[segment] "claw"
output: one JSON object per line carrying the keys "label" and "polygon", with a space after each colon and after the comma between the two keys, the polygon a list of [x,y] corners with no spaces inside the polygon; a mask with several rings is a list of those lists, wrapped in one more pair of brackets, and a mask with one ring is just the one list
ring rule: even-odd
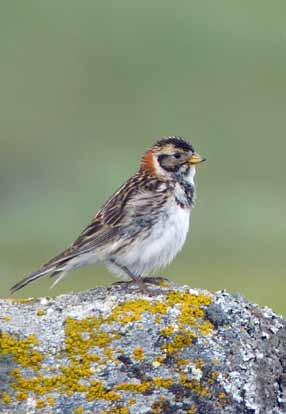
{"label": "claw", "polygon": [[[149,289],[144,283],[147,278],[141,279],[142,278],[134,280],[128,281],[121,281],[113,283],[112,285],[118,286],[118,285],[124,288],[126,288],[132,291],[133,292],[137,292],[145,294],[151,296],[155,296],[164,294],[168,293],[166,291],[158,289]],[[149,282],[154,284],[156,278],[149,278],[153,280]],[[160,277],[157,279],[164,279],[165,281],[165,278],[160,278]],[[136,287],[134,288],[131,286],[135,285]]]}

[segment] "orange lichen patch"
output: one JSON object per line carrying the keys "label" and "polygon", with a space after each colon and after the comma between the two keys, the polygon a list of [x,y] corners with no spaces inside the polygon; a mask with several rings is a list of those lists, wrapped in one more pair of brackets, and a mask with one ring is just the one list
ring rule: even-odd
{"label": "orange lichen patch", "polygon": [[176,361],[176,365],[180,367],[180,366],[184,366],[188,364],[189,362],[189,360],[185,359],[179,359]]}
{"label": "orange lichen patch", "polygon": [[173,383],[174,382],[172,378],[166,378],[154,377],[154,378],[148,381],[143,381],[139,383],[129,383],[127,382],[115,385],[113,389],[117,391],[126,391],[142,393],[154,388],[164,388],[168,389]]}
{"label": "orange lichen patch", "polygon": [[135,349],[134,347],[133,354],[133,358],[136,360],[143,360],[144,358],[144,350],[140,347],[136,347]]}
{"label": "orange lichen patch", "polygon": [[[171,291],[167,296],[167,300],[170,304],[175,305],[179,305],[181,310],[180,314],[177,318],[178,325],[179,329],[183,325],[197,325],[198,328],[201,328],[202,324],[198,324],[197,322],[199,318],[205,318],[205,312],[203,306],[209,305],[212,301],[211,297],[201,294],[200,295],[190,294],[189,292],[185,292]],[[206,334],[210,332],[213,326],[209,321],[205,320],[203,326],[202,334]]]}
{"label": "orange lichen patch", "polygon": [[158,302],[151,302],[145,299],[138,299],[136,300],[131,300],[123,303],[117,306],[113,309],[112,314],[108,319],[107,322],[111,322],[116,321],[125,324],[129,322],[139,321],[141,319],[143,312],[148,312],[154,314],[158,314],[165,315],[167,312],[168,306],[166,303]]}
{"label": "orange lichen patch", "polygon": [[103,322],[101,319],[97,318],[90,317],[80,320],[76,320],[68,317],[65,322],[65,349],[70,357],[83,355],[87,355],[86,352],[91,348],[95,346],[100,347],[104,347],[108,345],[115,339],[119,339],[120,335],[115,331],[112,333],[108,333],[100,329],[100,327]]}
{"label": "orange lichen patch", "polygon": [[194,338],[196,338],[196,335],[189,331],[182,331],[174,336],[171,341],[163,345],[162,346],[161,348],[169,354],[172,354],[181,350],[181,349],[186,347],[192,344]]}
{"label": "orange lichen patch", "polygon": [[128,402],[127,405],[130,406],[134,405],[136,403],[136,399],[135,398],[131,398]]}
{"label": "orange lichen patch", "polygon": [[74,411],[75,414],[80,414],[84,413],[84,408],[82,407],[77,407]]}
{"label": "orange lichen patch", "polygon": [[54,398],[48,395],[46,399],[47,404],[51,406],[54,406],[55,405],[55,401]]}
{"label": "orange lichen patch", "polygon": [[6,404],[9,404],[12,400],[8,393],[4,392],[1,397],[2,402]]}
{"label": "orange lichen patch", "polygon": [[43,309],[38,309],[36,313],[38,317],[39,316],[44,316],[46,313],[47,312]]}
{"label": "orange lichen patch", "polygon": [[166,297],[166,301],[169,306],[175,306],[179,308],[180,312],[176,319],[177,329],[176,327],[177,332],[174,336],[173,333],[174,329],[172,325],[165,328],[162,328],[160,332],[163,336],[170,337],[170,340],[161,346],[161,349],[170,354],[177,352],[186,347],[190,346],[195,338],[199,336],[206,335],[212,332],[213,326],[210,321],[206,317],[204,307],[210,304],[212,300],[209,296],[201,294],[197,295],[186,292],[170,291]]}
{"label": "orange lichen patch", "polygon": [[87,401],[97,400],[102,399],[111,401],[115,401],[120,399],[120,395],[118,394],[113,391],[106,391],[106,390],[101,381],[94,380],[90,382],[90,385],[87,393],[86,396]]}
{"label": "orange lichen patch", "polygon": [[195,362],[195,367],[198,369],[202,369],[204,365],[204,361],[201,359],[197,359]]}
{"label": "orange lichen patch", "polygon": [[113,360],[113,356],[114,350],[112,348],[105,348],[103,352],[106,357],[111,360],[112,358]]}
{"label": "orange lichen patch", "polygon": [[159,400],[157,400],[153,403],[151,408],[152,410],[152,414],[163,414],[165,412],[166,404],[166,397],[162,396],[160,396]]}
{"label": "orange lichen patch", "polygon": [[209,395],[209,389],[204,385],[200,383],[200,381],[194,379],[190,379],[184,374],[180,374],[180,382],[184,387],[189,388],[198,396],[203,397],[208,397]]}
{"label": "orange lichen patch", "polygon": [[169,325],[165,327],[160,330],[160,334],[164,336],[168,336],[172,334],[174,330],[174,327],[171,325]]}
{"label": "orange lichen patch", "polygon": [[132,383],[126,382],[124,383],[118,384],[114,386],[114,390],[121,391],[139,392],[140,393],[146,392],[147,390],[151,388],[151,382]]}
{"label": "orange lichen patch", "polygon": [[159,365],[161,365],[166,359],[166,355],[159,355],[159,356],[155,358],[153,364],[155,363]]}
{"label": "orange lichen patch", "polygon": [[99,414],[130,414],[130,412],[128,408],[124,407],[120,407],[114,408],[116,407],[101,411],[100,410]]}
{"label": "orange lichen patch", "polygon": [[206,381],[210,384],[213,384],[218,377],[219,373],[216,371],[212,371],[209,376],[208,380]]}
{"label": "orange lichen patch", "polygon": [[20,401],[24,401],[27,400],[28,397],[26,393],[22,392],[18,392],[16,395],[16,399]]}
{"label": "orange lichen patch", "polygon": [[33,334],[25,338],[21,339],[14,335],[10,335],[4,332],[0,333],[0,346],[1,354],[7,355],[10,354],[12,355],[14,361],[18,364],[23,367],[31,367],[35,369],[39,369],[42,361],[42,355],[32,347],[38,344],[37,340]]}
{"label": "orange lichen patch", "polygon": [[172,378],[166,378],[154,377],[152,380],[152,385],[156,387],[167,388],[169,388],[174,382]]}
{"label": "orange lichen patch", "polygon": [[40,409],[45,408],[46,404],[46,402],[44,400],[40,399],[36,401],[35,406],[36,408]]}

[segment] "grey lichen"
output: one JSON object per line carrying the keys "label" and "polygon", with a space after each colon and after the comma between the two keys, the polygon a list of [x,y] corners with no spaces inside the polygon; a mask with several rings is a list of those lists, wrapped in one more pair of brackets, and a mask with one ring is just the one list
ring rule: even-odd
{"label": "grey lichen", "polygon": [[162,295],[149,297],[120,286],[93,289],[87,292],[50,298],[24,300],[4,299],[0,300],[1,333],[0,338],[0,414],[20,413],[129,414],[211,414],[227,413],[286,414],[286,396],[285,391],[286,365],[285,361],[286,347],[285,321],[267,308],[262,309],[240,297],[221,292],[215,294],[169,283],[161,283]]}

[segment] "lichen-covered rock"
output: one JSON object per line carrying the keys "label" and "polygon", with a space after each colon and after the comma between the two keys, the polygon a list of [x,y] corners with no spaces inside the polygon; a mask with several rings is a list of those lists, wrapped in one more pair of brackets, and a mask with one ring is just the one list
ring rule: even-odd
{"label": "lichen-covered rock", "polygon": [[161,283],[162,295],[151,297],[140,294],[121,286],[94,289],[84,293],[48,298],[22,300],[0,299],[0,414],[20,413],[73,414],[217,414],[225,413],[286,414],[286,342],[285,321],[267,308],[261,309],[241,297],[222,292],[215,294],[169,283]]}

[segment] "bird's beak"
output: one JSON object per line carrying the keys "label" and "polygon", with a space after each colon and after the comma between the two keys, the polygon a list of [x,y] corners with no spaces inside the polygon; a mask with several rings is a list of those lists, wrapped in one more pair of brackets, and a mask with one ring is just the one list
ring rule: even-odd
{"label": "bird's beak", "polygon": [[206,158],[201,156],[197,153],[192,153],[194,154],[190,157],[189,162],[192,166],[193,165],[200,163],[207,160],[206,159]]}

